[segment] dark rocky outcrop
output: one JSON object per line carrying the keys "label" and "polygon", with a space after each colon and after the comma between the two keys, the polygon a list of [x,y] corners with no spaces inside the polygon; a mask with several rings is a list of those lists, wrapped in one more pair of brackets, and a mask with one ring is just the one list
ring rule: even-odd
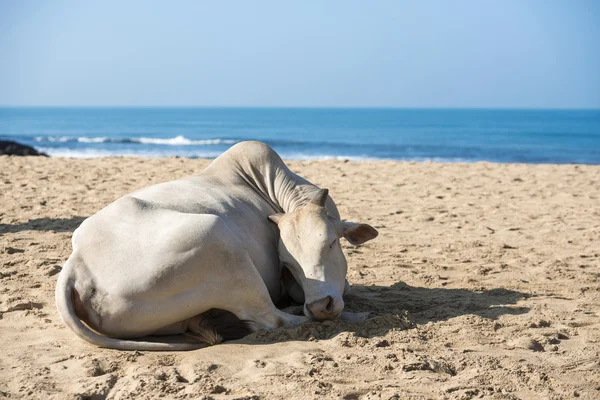
{"label": "dark rocky outcrop", "polygon": [[37,151],[37,150],[30,146],[25,145],[12,141],[0,141],[0,155],[5,155],[28,156],[48,156],[48,155]]}

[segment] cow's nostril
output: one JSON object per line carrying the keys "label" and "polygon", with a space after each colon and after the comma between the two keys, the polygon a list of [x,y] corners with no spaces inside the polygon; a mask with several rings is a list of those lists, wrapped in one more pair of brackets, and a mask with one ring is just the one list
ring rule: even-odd
{"label": "cow's nostril", "polygon": [[330,296],[327,297],[328,301],[326,308],[326,311],[331,314],[334,308],[334,302],[332,297]]}
{"label": "cow's nostril", "polygon": [[334,311],[335,313],[336,303],[332,296],[327,296],[322,299],[306,305],[306,310],[310,313],[309,317],[319,320],[327,319],[333,317]]}

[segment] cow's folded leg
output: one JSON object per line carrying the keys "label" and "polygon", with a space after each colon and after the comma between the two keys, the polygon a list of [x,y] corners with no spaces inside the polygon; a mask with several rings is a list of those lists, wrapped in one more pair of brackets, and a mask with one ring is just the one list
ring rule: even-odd
{"label": "cow's folded leg", "polygon": [[300,306],[290,306],[282,309],[281,311],[282,311],[288,314],[297,315],[304,315],[304,306],[302,305],[298,305]]}
{"label": "cow's folded leg", "polygon": [[280,310],[277,310],[279,315],[279,316],[283,322],[283,327],[294,327],[304,323],[311,321],[306,316],[302,315],[295,315],[284,312]]}
{"label": "cow's folded leg", "polygon": [[296,326],[308,321],[307,317],[289,314],[276,308],[271,299],[264,283],[257,274],[256,280],[247,278],[244,284],[250,283],[249,281],[254,280],[253,287],[246,290],[240,288],[235,292],[241,296],[230,304],[226,309],[236,315],[240,320],[248,322],[255,330],[264,329],[270,330],[280,327],[289,327]]}
{"label": "cow's folded leg", "polygon": [[255,304],[251,307],[247,307],[243,310],[235,311],[231,310],[242,320],[248,321],[256,330],[263,329],[269,330],[278,328],[279,327],[293,327],[309,321],[308,317],[290,314],[276,308],[269,298],[268,301],[271,304],[263,304],[261,305]]}
{"label": "cow's folded leg", "polygon": [[241,251],[231,256],[236,258],[235,269],[231,270],[224,285],[236,289],[229,291],[225,297],[219,292],[219,301],[214,304],[215,308],[227,310],[246,323],[254,330],[265,329],[269,330],[281,327],[289,327],[296,326],[308,321],[308,317],[289,314],[278,309],[274,304],[269,294],[267,287],[248,256]]}

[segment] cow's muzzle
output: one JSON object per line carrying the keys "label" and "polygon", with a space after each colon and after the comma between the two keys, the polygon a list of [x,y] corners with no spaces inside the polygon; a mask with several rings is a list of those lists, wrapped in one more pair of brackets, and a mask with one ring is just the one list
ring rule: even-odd
{"label": "cow's muzzle", "polygon": [[336,300],[332,296],[328,296],[324,298],[305,305],[309,317],[315,320],[325,320],[334,319],[338,317],[341,313],[343,309],[344,305],[342,299]]}

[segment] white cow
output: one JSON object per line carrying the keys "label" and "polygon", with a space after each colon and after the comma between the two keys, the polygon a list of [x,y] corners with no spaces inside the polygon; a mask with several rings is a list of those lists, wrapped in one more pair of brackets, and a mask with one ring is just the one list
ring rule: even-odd
{"label": "white cow", "polygon": [[[271,148],[261,142],[243,142],[234,146],[217,158],[199,175],[152,186],[124,196],[84,221],[72,236],[73,251],[60,274],[56,289],[56,300],[59,313],[65,324],[83,339],[98,346],[126,350],[188,350],[216,343],[231,324],[230,312],[250,330],[295,326],[311,319],[321,320],[339,318],[358,321],[367,318],[365,314],[343,313],[347,266],[339,241],[342,236],[355,245],[377,237],[377,231],[369,225],[341,221],[336,206],[327,193],[291,171]],[[303,304],[303,315],[294,315],[280,310],[273,305],[286,295]],[[157,338],[142,337],[187,333],[195,342],[168,343]],[[292,284],[283,284],[282,276],[287,268],[293,277]]]}

